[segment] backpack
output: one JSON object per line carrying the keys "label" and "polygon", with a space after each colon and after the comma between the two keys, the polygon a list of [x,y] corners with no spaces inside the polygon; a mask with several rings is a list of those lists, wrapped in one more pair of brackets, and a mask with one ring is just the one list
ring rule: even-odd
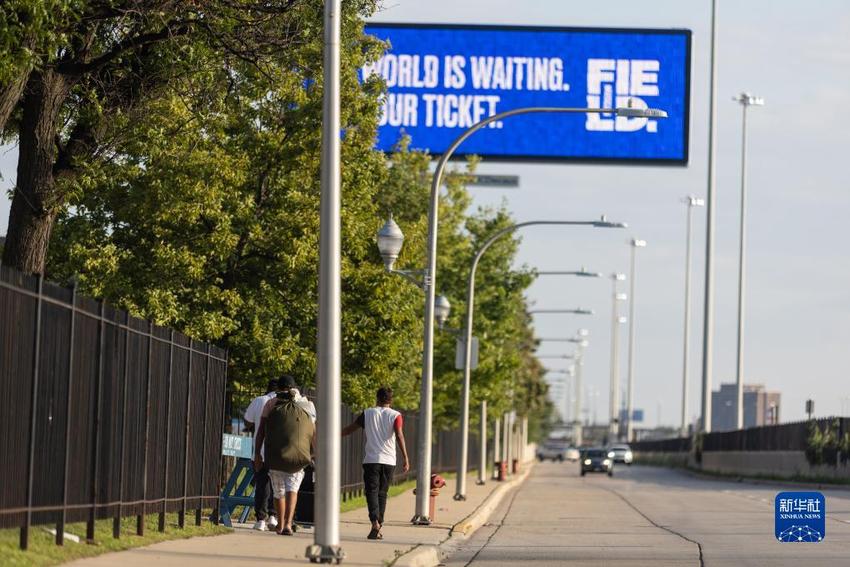
{"label": "backpack", "polygon": [[268,469],[292,473],[299,472],[311,463],[311,443],[314,433],[314,425],[309,414],[288,394],[279,393],[275,401],[275,405],[267,417],[265,426],[266,434],[264,443],[265,459]]}

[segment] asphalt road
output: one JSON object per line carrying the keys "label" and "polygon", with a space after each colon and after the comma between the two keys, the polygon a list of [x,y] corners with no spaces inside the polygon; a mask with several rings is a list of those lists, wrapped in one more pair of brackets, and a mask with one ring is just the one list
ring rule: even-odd
{"label": "asphalt road", "polygon": [[714,566],[850,566],[850,490],[822,490],[826,497],[827,511],[826,537],[821,543],[778,543],[774,537],[774,497],[779,491],[807,489],[696,478],[679,471],[643,466],[617,466],[612,479],[601,473],[579,477],[577,464],[546,464],[537,465],[528,480],[505,499],[489,521],[445,562],[450,566],[543,565]]}

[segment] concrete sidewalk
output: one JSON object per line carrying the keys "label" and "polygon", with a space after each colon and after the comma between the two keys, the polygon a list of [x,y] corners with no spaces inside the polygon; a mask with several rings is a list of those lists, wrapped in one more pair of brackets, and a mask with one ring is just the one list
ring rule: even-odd
{"label": "concrete sidewalk", "polygon": [[[383,540],[372,541],[366,539],[370,526],[365,508],[342,514],[340,530],[342,548],[346,556],[342,564],[350,566],[387,565],[417,546],[436,546],[447,540],[456,524],[466,524],[466,520],[478,511],[487,512],[493,500],[487,501],[494,491],[505,484],[490,480],[485,486],[477,486],[473,480],[468,486],[467,500],[460,502],[453,501],[454,481],[450,481],[437,499],[436,522],[429,526],[412,526],[409,522],[414,514],[415,500],[412,490],[392,498],[388,501]],[[304,555],[306,547],[313,542],[313,531],[299,531],[295,536],[279,536],[272,532],[259,532],[251,530],[249,525],[237,525],[232,534],[170,541],[131,550],[76,561],[68,564],[75,567],[113,566],[140,567],[154,564],[165,567],[193,565],[239,567],[278,565],[302,565],[309,564]]]}

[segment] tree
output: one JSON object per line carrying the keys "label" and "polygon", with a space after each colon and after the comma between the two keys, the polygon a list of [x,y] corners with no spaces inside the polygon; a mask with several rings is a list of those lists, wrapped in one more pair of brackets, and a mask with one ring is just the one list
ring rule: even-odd
{"label": "tree", "polygon": [[[316,367],[315,349],[322,92],[321,1],[304,2],[289,46],[261,66],[242,59],[172,78],[168,89],[104,124],[105,140],[120,137],[108,159],[90,159],[67,182],[67,205],[59,212],[47,262],[48,275],[55,279],[75,278],[83,292],[106,298],[134,314],[181,330],[194,338],[214,341],[230,349],[230,382],[248,398],[272,375],[288,371],[307,387],[312,386]],[[389,158],[373,149],[383,85],[374,77],[361,84],[355,71],[379,55],[383,46],[363,33],[363,19],[375,6],[367,1],[345,3],[342,21],[342,161],[343,399],[357,409],[372,402],[377,385],[393,386],[398,406],[412,410],[418,405],[422,342],[422,292],[407,281],[384,272],[373,238],[388,213],[392,211],[407,236],[399,267],[421,267],[425,261],[430,155],[409,149],[405,139]],[[479,269],[477,332],[483,341],[481,368],[475,373],[474,400],[490,397],[495,411],[506,411],[513,400],[535,409],[545,395],[526,340],[530,333],[523,295],[532,278],[512,267],[518,241],[507,237],[496,244]],[[449,175],[441,204],[438,287],[456,303],[451,325],[460,326],[468,265],[478,244],[511,221],[505,210],[481,211],[469,218],[470,198],[464,185],[475,162]],[[460,374],[453,369],[454,337],[440,333],[436,353],[435,412],[444,426],[457,414]]]}
{"label": "tree", "polygon": [[[0,121],[0,132],[19,143],[19,159],[3,262],[27,272],[43,273],[47,249],[56,216],[66,208],[78,178],[94,163],[118,154],[128,141],[117,125],[124,124],[149,101],[170,96],[180,80],[203,75],[216,68],[232,69],[238,64],[248,64],[261,73],[281,51],[287,49],[299,35],[300,24],[316,6],[294,0],[205,0],[11,0],[0,5]],[[205,92],[183,93],[203,99]]]}

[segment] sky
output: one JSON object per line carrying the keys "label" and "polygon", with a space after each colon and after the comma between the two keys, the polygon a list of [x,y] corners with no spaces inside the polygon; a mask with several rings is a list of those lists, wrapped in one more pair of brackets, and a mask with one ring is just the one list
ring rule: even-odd
{"label": "sky", "polygon": [[[850,210],[845,163],[850,134],[850,4],[842,0],[750,0],[743,2],[718,1],[716,282],[713,386],[735,380],[741,109],[731,96],[746,90],[766,98],[766,106],[752,109],[749,115],[747,293],[744,382],[761,384],[782,394],[781,421],[803,420],[805,399],[814,399],[816,416],[850,414],[847,346],[850,342],[850,267],[843,224]],[[474,207],[506,205],[518,222],[545,219],[587,220],[602,215],[629,223],[627,231],[535,226],[524,231],[516,265],[545,270],[629,271],[629,237],[645,239],[649,246],[638,251],[635,302],[634,407],[645,410],[646,425],[678,425],[681,405],[684,301],[686,195],[705,196],[707,185],[708,84],[710,0],[610,0],[600,3],[559,0],[428,0],[387,0],[373,21],[563,26],[686,28],[692,30],[690,158],[687,167],[668,167],[482,162],[478,173],[519,175],[521,185],[517,189],[472,188]],[[584,362],[585,406],[600,421],[607,421],[610,366],[611,280],[541,276],[527,294],[535,309],[592,307],[594,316],[536,315],[535,328],[538,337],[566,337],[585,327],[590,334]],[[694,210],[693,275],[689,419],[699,414],[705,233],[705,209]],[[7,189],[15,183],[16,149],[0,147],[0,187]],[[621,378],[626,381],[627,327],[621,327]],[[9,203],[5,193],[0,199],[0,235],[6,232]],[[566,354],[573,350],[557,343],[543,343],[540,354]],[[569,361],[545,360],[548,368],[565,368]]]}

